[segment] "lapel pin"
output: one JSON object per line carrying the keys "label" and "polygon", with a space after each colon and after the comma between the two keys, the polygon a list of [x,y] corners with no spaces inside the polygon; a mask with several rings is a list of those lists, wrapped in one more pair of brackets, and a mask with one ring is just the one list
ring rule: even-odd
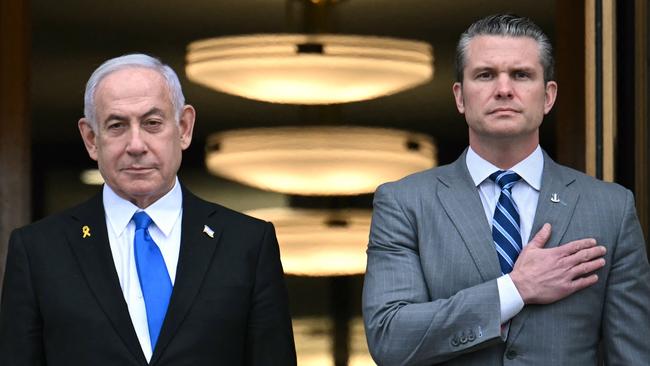
{"label": "lapel pin", "polygon": [[214,232],[209,226],[205,225],[204,224],[203,233],[204,233],[211,238],[214,238]]}
{"label": "lapel pin", "polygon": [[82,227],[82,238],[86,238],[91,236],[89,225],[88,227],[87,225]]}
{"label": "lapel pin", "polygon": [[557,193],[553,193],[550,198],[551,202],[555,203],[559,203],[560,201],[559,197]]}

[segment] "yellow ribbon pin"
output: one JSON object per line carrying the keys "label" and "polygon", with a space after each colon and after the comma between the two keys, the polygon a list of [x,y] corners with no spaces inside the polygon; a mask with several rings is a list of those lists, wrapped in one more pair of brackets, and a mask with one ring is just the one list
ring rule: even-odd
{"label": "yellow ribbon pin", "polygon": [[89,226],[83,226],[82,229],[83,238],[90,237],[91,235]]}

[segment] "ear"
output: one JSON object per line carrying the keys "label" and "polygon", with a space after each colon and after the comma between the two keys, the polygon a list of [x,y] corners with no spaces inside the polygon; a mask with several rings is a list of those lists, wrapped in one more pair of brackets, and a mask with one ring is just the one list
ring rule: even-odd
{"label": "ear", "polygon": [[464,106],[464,102],[462,92],[462,84],[458,82],[455,82],[452,88],[456,104],[457,109],[459,113],[463,114],[465,109]]}
{"label": "ear", "polygon": [[97,142],[96,140],[97,136],[95,132],[92,128],[89,121],[85,118],[81,118],[78,123],[78,127],[83,141],[89,155],[93,160],[97,161],[98,154],[97,153]]}
{"label": "ear", "polygon": [[556,99],[557,95],[557,83],[553,81],[550,81],[546,83],[545,90],[544,113],[544,114],[548,114],[552,108]]}
{"label": "ear", "polygon": [[190,105],[184,105],[182,113],[179,122],[179,129],[181,142],[181,146],[182,150],[187,149],[191,143],[196,113],[194,108]]}

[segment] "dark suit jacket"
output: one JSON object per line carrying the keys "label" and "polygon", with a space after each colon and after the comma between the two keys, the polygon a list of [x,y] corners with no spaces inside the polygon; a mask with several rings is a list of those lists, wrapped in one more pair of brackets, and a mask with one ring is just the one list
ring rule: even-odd
{"label": "dark suit jacket", "polygon": [[[147,364],[131,322],[110,251],[101,193],[88,201],[67,211],[14,231],[10,240],[0,316],[0,366],[36,365],[60,366],[87,365],[135,366]],[[273,225],[201,200],[183,188],[183,209],[181,243],[176,279],[167,314],[150,365],[219,365],[295,365],[295,354],[287,294]],[[212,238],[203,232],[204,224],[215,230]],[[89,226],[91,236],[83,238],[83,226]]]}

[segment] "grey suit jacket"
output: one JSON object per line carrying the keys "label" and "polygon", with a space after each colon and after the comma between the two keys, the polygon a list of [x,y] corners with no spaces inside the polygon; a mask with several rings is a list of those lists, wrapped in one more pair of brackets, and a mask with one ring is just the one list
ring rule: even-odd
{"label": "grey suit jacket", "polygon": [[[555,163],[546,154],[540,194],[531,236],[546,222],[552,224],[552,235],[545,247],[552,247],[590,236],[607,247],[606,266],[598,271],[599,279],[597,284],[550,305],[528,305],[512,319],[507,337],[501,336],[499,299],[496,280],[501,274],[488,223],[477,191],[468,172],[464,153],[455,163],[409,176],[399,181],[382,185],[376,191],[368,252],[368,262],[363,294],[363,312],[370,351],[378,365],[429,365],[441,363],[449,365],[597,365],[599,341],[603,342],[604,359],[608,365],[650,365],[650,268],[631,192],[616,184],[605,183]],[[561,201],[555,204],[549,198],[556,192]]]}

